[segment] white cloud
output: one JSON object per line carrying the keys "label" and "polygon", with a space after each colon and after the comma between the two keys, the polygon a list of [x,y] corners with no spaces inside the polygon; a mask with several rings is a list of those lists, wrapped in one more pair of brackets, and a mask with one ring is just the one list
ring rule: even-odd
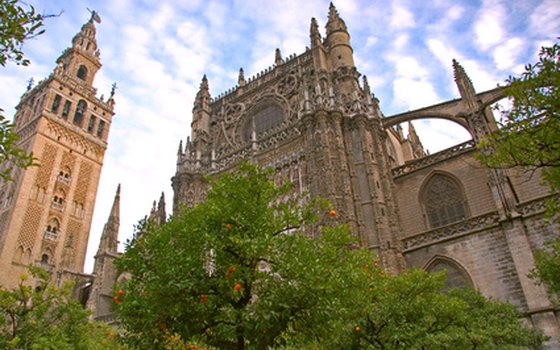
{"label": "white cloud", "polygon": [[394,104],[395,106],[403,109],[412,110],[423,107],[428,106],[437,102],[440,100],[432,84],[428,81],[424,79],[414,79],[403,77],[394,80],[393,85]]}
{"label": "white cloud", "polygon": [[505,35],[503,28],[506,14],[506,10],[504,5],[501,0],[483,0],[482,7],[478,10],[479,15],[477,20],[474,24],[474,31],[477,43],[479,44],[482,50],[486,50],[490,49],[495,45],[500,43],[503,39]]}
{"label": "white cloud", "polygon": [[391,4],[392,12],[390,23],[390,28],[398,30],[407,29],[415,27],[415,19],[413,14],[406,6],[395,1]]}
{"label": "white cloud", "polygon": [[375,36],[369,36],[366,41],[366,47],[369,48],[373,46],[377,43],[379,39]]}
{"label": "white cloud", "polygon": [[532,32],[552,39],[557,38],[560,34],[560,2],[557,0],[543,0],[530,15],[530,28]]}
{"label": "white cloud", "polygon": [[506,41],[505,43],[499,46],[494,50],[493,55],[495,64],[498,69],[505,70],[510,70],[515,66],[518,61],[518,57],[525,45],[525,42],[521,39],[516,37]]}

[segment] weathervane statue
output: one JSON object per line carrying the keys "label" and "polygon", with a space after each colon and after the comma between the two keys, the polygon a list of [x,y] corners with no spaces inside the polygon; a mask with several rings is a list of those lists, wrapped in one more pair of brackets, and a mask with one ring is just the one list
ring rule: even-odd
{"label": "weathervane statue", "polygon": [[91,14],[90,22],[94,21],[98,23],[101,23],[101,19],[99,15],[95,10],[91,10],[88,8],[86,8]]}

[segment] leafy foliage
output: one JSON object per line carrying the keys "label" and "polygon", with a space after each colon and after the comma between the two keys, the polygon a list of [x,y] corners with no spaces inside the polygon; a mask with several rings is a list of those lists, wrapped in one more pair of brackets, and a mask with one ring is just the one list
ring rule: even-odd
{"label": "leafy foliage", "polygon": [[24,349],[53,349],[70,350],[77,349],[102,350],[118,349],[115,332],[107,325],[88,321],[88,312],[76,300],[71,298],[71,283],[59,289],[48,283],[48,273],[41,269],[30,267],[31,275],[39,281],[35,287],[27,284],[29,276],[23,274],[17,288],[13,290],[7,290],[0,287],[0,348],[9,350]]}
{"label": "leafy foliage", "polygon": [[0,179],[7,181],[12,180],[12,172],[14,167],[26,168],[34,164],[33,153],[28,153],[23,149],[17,146],[17,142],[19,139],[19,135],[13,130],[14,125],[4,118],[5,117],[1,114],[2,110],[0,108],[0,165],[3,165],[0,169]]}
{"label": "leafy foliage", "polygon": [[12,61],[19,65],[29,65],[30,61],[24,57],[21,47],[24,41],[42,34],[45,31],[42,29],[44,16],[36,12],[34,7],[25,5],[21,6],[19,0],[0,0],[0,65],[5,66],[8,61]]}
{"label": "leafy foliage", "polygon": [[290,186],[275,187],[270,180],[270,172],[253,165],[242,164],[237,172],[222,175],[213,181],[206,201],[180,214],[161,226],[149,221],[141,225],[140,234],[128,243],[126,253],[117,262],[120,269],[128,271],[132,276],[115,293],[116,309],[126,333],[127,344],[140,349],[319,349],[413,349],[474,348],[521,349],[528,345],[538,349],[542,336],[523,327],[511,305],[487,300],[475,292],[441,293],[445,276],[414,270],[395,277],[385,273],[379,261],[365,249],[351,249],[355,243],[344,226],[333,225],[336,210],[320,200],[305,206],[280,201]]}
{"label": "leafy foliage", "polygon": [[487,299],[472,289],[453,289],[445,293],[441,293],[446,278],[445,273],[430,273],[417,269],[413,269],[397,276],[387,276],[379,283],[372,283],[372,301],[366,315],[356,326],[356,339],[354,344],[356,349],[533,349],[541,349],[544,338],[541,334],[525,327],[518,320],[519,316],[512,305]]}
{"label": "leafy foliage", "polygon": [[531,277],[536,279],[540,282],[544,283],[548,288],[549,292],[560,295],[560,238],[557,238],[547,242],[544,248],[535,252],[535,264],[536,268],[531,272]]}
{"label": "leafy foliage", "polygon": [[[501,128],[489,136],[480,143],[481,148],[487,150],[478,156],[487,167],[522,167],[530,171],[541,170],[543,179],[551,188],[554,194],[560,190],[560,46],[557,42],[551,47],[542,47],[537,64],[527,64],[524,73],[519,77],[508,77],[505,94],[510,98],[513,105],[508,109],[501,109]],[[559,211],[558,198],[551,205],[552,214]]]}
{"label": "leafy foliage", "polygon": [[185,211],[161,227],[147,223],[141,236],[129,243],[125,255],[118,263],[121,269],[129,271],[133,277],[123,286],[122,302],[118,303],[118,312],[132,342],[144,349],[159,347],[166,338],[166,332],[177,334],[183,339],[197,339],[221,349],[265,348],[284,343],[289,339],[297,338],[302,342],[317,339],[335,338],[345,321],[352,318],[357,311],[356,305],[364,305],[367,288],[367,273],[358,267],[371,259],[368,251],[347,249],[353,241],[344,227],[330,227],[330,213],[323,217],[325,226],[319,229],[323,233],[316,239],[309,238],[316,212],[326,213],[327,208],[316,202],[306,207],[290,204],[279,203],[278,199],[289,187],[276,188],[269,178],[270,172],[244,163],[237,172],[223,175],[212,183],[206,202]]}
{"label": "leafy foliage", "polygon": [[[24,41],[37,36],[43,33],[43,20],[51,15],[45,16],[36,12],[33,6],[21,5],[19,0],[0,0],[0,65],[5,66],[7,62],[12,61],[19,65],[29,65],[30,61],[23,56],[22,47]],[[3,110],[0,108],[0,163],[3,167],[0,170],[0,179],[8,181],[12,179],[11,175],[13,167],[25,168],[33,164],[33,158],[32,154],[28,154],[24,149],[17,147],[17,141],[19,137],[13,129],[13,124],[8,121],[2,114]]]}

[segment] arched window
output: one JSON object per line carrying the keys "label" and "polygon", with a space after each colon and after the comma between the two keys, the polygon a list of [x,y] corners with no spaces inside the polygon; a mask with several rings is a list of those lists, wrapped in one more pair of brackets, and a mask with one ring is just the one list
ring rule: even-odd
{"label": "arched window", "polygon": [[65,199],[65,191],[60,188],[58,188],[55,193],[53,197],[53,200],[50,206],[60,211],[64,211]]}
{"label": "arched window", "polygon": [[60,231],[60,226],[59,221],[55,218],[50,219],[49,221],[44,234],[44,238],[48,240],[55,241],[56,241],[59,235]]}
{"label": "arched window", "polygon": [[57,176],[57,181],[61,182],[67,185],[69,185],[71,181],[71,173],[69,167],[65,166],[63,170],[60,171],[58,177]]}
{"label": "arched window", "polygon": [[445,289],[447,290],[453,288],[470,288],[474,287],[472,280],[466,270],[460,265],[454,261],[448,258],[438,256],[432,259],[428,265],[426,269],[428,272],[432,272],[447,271],[447,279],[445,282]]}
{"label": "arched window", "polygon": [[463,193],[458,183],[450,177],[442,174],[435,174],[426,183],[422,192],[421,198],[430,228],[435,228],[447,225],[467,218],[466,203]]}
{"label": "arched window", "polygon": [[77,72],[77,77],[83,80],[86,80],[87,74],[87,69],[84,65],[80,65],[80,66]]}
{"label": "arched window", "polygon": [[283,111],[281,107],[275,104],[268,103],[258,107],[253,113],[247,127],[245,131],[245,138],[247,141],[251,140],[252,133],[255,132],[257,136],[267,131],[268,130],[278,126],[283,123],[284,119],[284,115]]}
{"label": "arched window", "polygon": [[73,123],[78,126],[82,128],[82,125],[85,113],[87,108],[87,104],[84,100],[80,100],[78,103],[74,116]]}

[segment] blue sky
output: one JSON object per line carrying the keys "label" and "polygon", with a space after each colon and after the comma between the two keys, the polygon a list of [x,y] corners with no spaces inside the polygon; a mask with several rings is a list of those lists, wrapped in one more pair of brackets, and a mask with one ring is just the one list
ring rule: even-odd
{"label": "blue sky", "polygon": [[[152,201],[165,191],[169,214],[172,195],[170,179],[174,175],[178,143],[190,135],[192,104],[203,74],[207,74],[212,95],[216,95],[236,85],[239,67],[244,67],[246,79],[273,64],[275,48],[279,48],[284,56],[302,53],[309,44],[309,28],[311,16],[318,20],[323,36],[329,5],[327,0],[181,0],[138,1],[134,0],[27,0],[43,13],[62,14],[45,22],[46,33],[26,43],[23,49],[32,63],[28,68],[11,65],[0,69],[0,106],[11,116],[31,76],[38,82],[54,69],[56,59],[90,16],[86,8],[98,11],[103,22],[97,25],[97,39],[103,65],[94,82],[99,94],[109,95],[112,82],[117,82],[116,108],[98,194],[85,270],[89,272],[103,226],[108,216],[117,184],[122,183],[121,214],[121,242],[131,236],[133,225],[150,211]],[[361,73],[367,75],[372,90],[380,101],[382,111],[388,116],[459,97],[452,75],[451,62],[454,57],[463,65],[478,91],[493,88],[511,75],[520,73],[525,63],[534,62],[539,48],[553,43],[560,34],[560,0],[430,0],[339,0],[334,2],[350,33],[356,66]],[[424,144],[432,153],[468,139],[467,133],[458,126],[443,121],[423,121],[414,124]]]}

